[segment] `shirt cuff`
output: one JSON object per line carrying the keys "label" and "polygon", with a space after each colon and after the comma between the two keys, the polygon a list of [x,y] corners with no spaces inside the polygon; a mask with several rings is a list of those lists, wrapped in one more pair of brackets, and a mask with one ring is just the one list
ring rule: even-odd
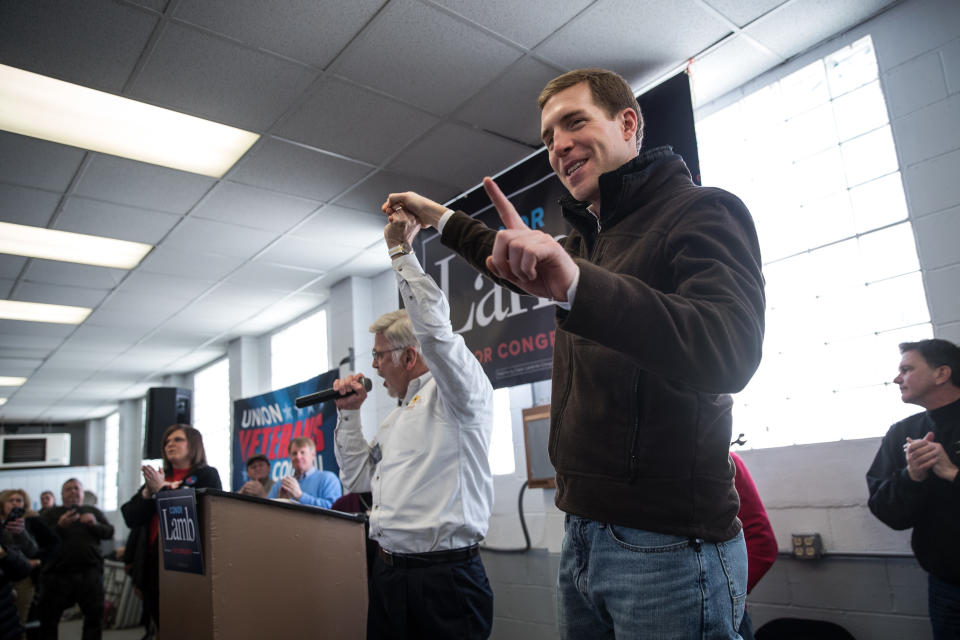
{"label": "shirt cuff", "polygon": [[442,234],[443,229],[446,223],[449,219],[454,213],[454,211],[450,209],[446,209],[445,213],[441,217],[438,222],[436,226],[438,232]]}
{"label": "shirt cuff", "polygon": [[573,303],[576,295],[580,276],[580,270],[578,266],[574,276],[574,277],[567,291],[567,301],[554,301],[554,304],[558,307],[567,311],[571,309]]}
{"label": "shirt cuff", "polygon": [[419,271],[423,270],[415,253],[410,254],[402,255],[392,259],[392,266],[395,271],[399,273],[403,272],[405,268],[412,268]]}

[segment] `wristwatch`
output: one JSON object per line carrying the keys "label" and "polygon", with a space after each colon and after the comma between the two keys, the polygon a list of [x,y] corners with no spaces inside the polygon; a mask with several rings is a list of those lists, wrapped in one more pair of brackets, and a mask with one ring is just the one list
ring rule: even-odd
{"label": "wristwatch", "polygon": [[399,245],[389,248],[389,255],[391,259],[399,256],[406,255],[413,253],[412,246],[408,242],[404,242]]}

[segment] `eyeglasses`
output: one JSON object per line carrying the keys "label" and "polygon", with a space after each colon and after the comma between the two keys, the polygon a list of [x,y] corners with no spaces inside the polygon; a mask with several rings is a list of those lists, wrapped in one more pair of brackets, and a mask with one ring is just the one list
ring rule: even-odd
{"label": "eyeglasses", "polygon": [[374,361],[378,361],[387,353],[399,350],[405,349],[407,347],[397,347],[399,348],[394,348],[381,351],[374,349],[370,352]]}

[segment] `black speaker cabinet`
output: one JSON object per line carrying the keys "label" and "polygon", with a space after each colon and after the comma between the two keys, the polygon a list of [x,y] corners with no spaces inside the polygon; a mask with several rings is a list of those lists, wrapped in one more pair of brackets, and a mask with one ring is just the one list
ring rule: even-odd
{"label": "black speaker cabinet", "polygon": [[149,388],[146,399],[146,425],[144,441],[144,459],[155,459],[162,458],[163,444],[162,440],[165,430],[171,425],[180,423],[191,424],[192,418],[192,389],[169,387]]}

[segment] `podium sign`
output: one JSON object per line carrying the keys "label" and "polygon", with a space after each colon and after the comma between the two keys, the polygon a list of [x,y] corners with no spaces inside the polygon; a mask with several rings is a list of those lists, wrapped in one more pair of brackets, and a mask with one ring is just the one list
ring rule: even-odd
{"label": "podium sign", "polygon": [[202,575],[204,571],[203,558],[200,539],[200,529],[198,521],[195,494],[194,489],[181,489],[160,492],[156,497],[159,531],[164,569]]}

